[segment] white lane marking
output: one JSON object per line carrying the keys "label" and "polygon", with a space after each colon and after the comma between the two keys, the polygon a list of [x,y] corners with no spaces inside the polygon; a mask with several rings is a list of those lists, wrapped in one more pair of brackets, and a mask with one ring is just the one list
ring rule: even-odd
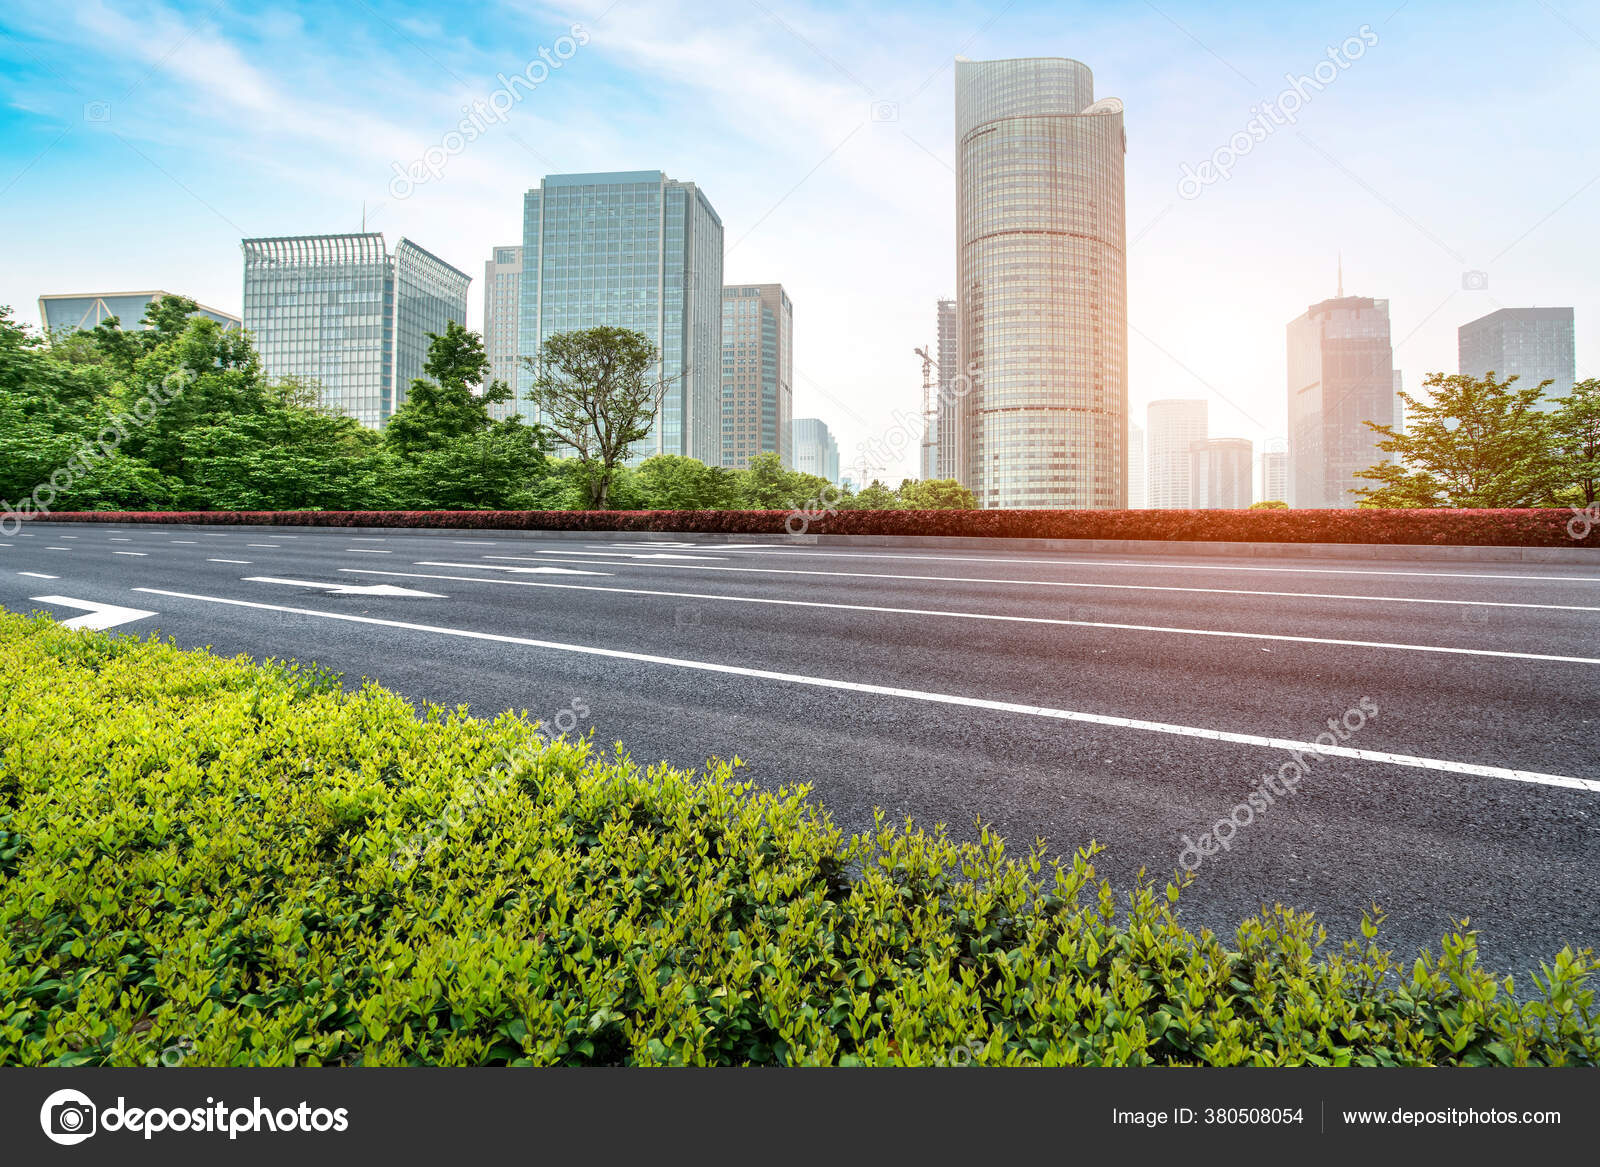
{"label": "white lane marking", "polygon": [[198,541],[196,540],[170,540],[170,543],[177,545],[196,545]]}
{"label": "white lane marking", "polygon": [[61,577],[35,572],[20,571],[15,574],[21,576],[49,580],[56,580]]}
{"label": "white lane marking", "polygon": [[35,537],[32,533],[20,533],[18,537]]}
{"label": "white lane marking", "polygon": [[80,537],[77,536],[65,535],[58,535],[58,538],[65,540],[76,540]]}
{"label": "white lane marking", "polygon": [[553,650],[802,685],[1049,718],[1292,751],[1315,751],[1330,755],[1403,766],[1517,781],[1600,793],[1600,780],[1335,746],[1302,741],[1044,707],[781,672],[460,629],[147,588],[135,591],[194,601],[265,610],[449,636]]}
{"label": "white lane marking", "polygon": [[336,595],[403,596],[434,598],[448,598],[439,594],[390,585],[357,586],[344,584],[265,577],[246,577],[245,582],[255,582],[322,589]]}
{"label": "white lane marking", "polygon": [[394,552],[384,549],[347,548],[343,549],[348,553],[390,554]]}
{"label": "white lane marking", "polygon": [[[453,567],[467,569],[486,569],[523,574],[556,574],[610,577],[613,573],[550,566],[530,567],[502,567],[491,565],[438,561],[417,561],[413,566],[426,566]],[[631,564],[619,564],[616,566],[631,566]]]}
{"label": "white lane marking", "polygon": [[72,549],[70,548],[52,545],[45,548],[49,550],[64,551],[69,551]]}
{"label": "white lane marking", "polygon": [[85,610],[88,614],[61,622],[61,627],[73,629],[103,630],[156,615],[156,612],[52,595],[29,597],[33,602]]}
{"label": "white lane marking", "polygon": [[132,539],[124,537],[111,537],[109,541],[124,542],[132,542]]}
{"label": "white lane marking", "polygon": [[273,549],[279,549],[279,544],[248,544],[247,546],[252,548]]}
{"label": "white lane marking", "polygon": [[483,546],[492,546],[496,545],[497,541],[478,540],[476,541],[452,540],[451,542],[456,545]]}
{"label": "white lane marking", "polygon": [[0,543],[0,547],[6,547],[8,548],[12,546],[12,544],[6,543]]}
{"label": "white lane marking", "polygon": [[572,556],[603,556],[613,559],[624,558],[634,560],[719,560],[721,556],[689,555],[663,552],[635,553],[608,551],[552,551],[540,551],[539,555]]}
{"label": "white lane marking", "polygon": [[250,565],[252,561],[246,561],[231,559],[212,558],[207,560],[208,562],[241,565]]}
{"label": "white lane marking", "polygon": [[229,535],[225,533],[200,533],[201,537],[214,538],[222,538],[229,537]]}
{"label": "white lane marking", "polygon": [[[1240,589],[1100,583],[1077,581],[935,576],[927,575],[794,569],[780,569],[691,564],[660,564],[663,569],[895,580],[911,581],[947,582],[1110,590],[1127,590],[1339,600],[1497,607],[1600,612],[1600,606],[1592,606],[1347,594],[1336,594]],[[533,556],[484,556],[488,560],[537,562]],[[480,565],[423,563],[436,566],[494,566],[490,564]],[[628,561],[611,566],[633,566]]]}
{"label": "white lane marking", "polygon": [[146,557],[148,553],[125,551],[114,551],[113,554],[117,555],[139,557]]}
{"label": "white lane marking", "polygon": [[386,538],[380,537],[349,537],[349,541],[386,541]]}
{"label": "white lane marking", "polygon": [[771,598],[610,587],[595,585],[545,583],[487,578],[475,578],[343,568],[339,570],[359,574],[431,579],[457,579],[467,582],[514,584],[525,586],[742,603],[966,619],[1145,632],[1342,646],[1599,665],[1600,659],[1511,651],[1301,636],[1293,635],[1072,620],[1059,618],[1007,615]]}
{"label": "white lane marking", "polygon": [[[1600,582],[1600,577],[1505,574],[1501,573],[1439,572],[1374,569],[1338,569],[1299,567],[1276,567],[1186,562],[1168,563],[1141,561],[1119,561],[1084,559],[1022,559],[976,556],[926,555],[883,553],[759,549],[759,553],[784,557],[836,557],[1011,564],[1054,567],[1128,567],[1155,570],[1194,570],[1312,574],[1366,575],[1560,582]],[[721,551],[743,551],[745,546],[718,547]]]}

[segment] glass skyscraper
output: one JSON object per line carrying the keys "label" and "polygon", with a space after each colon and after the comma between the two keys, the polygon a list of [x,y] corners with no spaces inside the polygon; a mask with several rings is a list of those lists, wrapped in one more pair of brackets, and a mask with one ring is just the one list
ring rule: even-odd
{"label": "glass skyscraper", "polygon": [[803,418],[792,421],[794,468],[798,471],[819,476],[837,485],[840,481],[839,450],[836,440],[823,420],[812,418]]}
{"label": "glass skyscraper", "polygon": [[1363,423],[1394,424],[1395,389],[1388,300],[1342,295],[1314,305],[1287,326],[1289,458],[1289,506],[1294,507],[1355,507],[1360,500],[1355,490],[1376,484],[1354,475],[1391,457],[1376,447],[1381,438]]}
{"label": "glass skyscraper", "polygon": [[1122,507],[1126,503],[1127,375],[1123,109],[1119,99],[1095,100],[1090,68],[1063,57],[971,62],[958,58],[955,69],[959,350],[974,379],[950,439],[955,443],[958,476],[984,507]]}
{"label": "glass skyscraper", "polygon": [[[658,171],[549,175],[524,198],[523,267],[520,303],[519,353],[536,358],[546,338],[558,333],[606,324],[643,332],[660,350],[656,376],[667,384],[655,430],[636,448],[635,459],[658,453],[677,453],[718,465],[722,455],[722,221],[695,183],[674,181]],[[519,393],[525,396],[534,379],[532,370],[519,370]]]}
{"label": "glass skyscraper", "polygon": [[793,315],[791,302],[780,284],[726,285],[722,291],[721,422],[721,466],[744,470],[755,455],[766,452],[778,453],[784,467],[793,467],[791,441],[793,358]]}
{"label": "glass skyscraper", "polygon": [[1459,373],[1481,378],[1492,370],[1502,380],[1511,375],[1519,377],[1515,389],[1552,380],[1540,400],[1541,409],[1555,409],[1555,399],[1569,394],[1576,376],[1573,308],[1503,308],[1459,327],[1458,332]]}
{"label": "glass skyscraper", "polygon": [[465,324],[468,276],[405,238],[399,240],[391,256],[381,233],[243,239],[244,256],[244,328],[252,334],[266,375],[274,379],[293,377],[317,383],[325,406],[344,412],[369,427],[381,427],[402,404],[413,380],[421,377],[430,343],[428,333],[443,334],[449,321]]}
{"label": "glass skyscraper", "polygon": [[960,376],[962,370],[959,352],[959,319],[955,299],[942,298],[936,302],[936,347],[938,397],[935,412],[933,465],[924,476],[941,479],[961,478],[961,472],[957,463],[956,440],[961,428],[957,415],[965,406],[965,401],[955,395],[970,390],[969,380]]}
{"label": "glass skyscraper", "polygon": [[[483,336],[486,356],[489,362],[487,381],[501,380],[515,392],[518,385],[518,340],[520,325],[519,307],[522,270],[522,249],[519,245],[494,248],[494,258],[485,264]],[[492,415],[502,419],[515,413],[531,419],[534,406],[525,400],[515,400],[491,407]]]}
{"label": "glass skyscraper", "polygon": [[1240,509],[1249,507],[1253,500],[1253,445],[1248,439],[1214,438],[1192,442],[1190,450],[1191,506],[1198,509]]}
{"label": "glass skyscraper", "polygon": [[1193,506],[1191,447],[1194,442],[1206,440],[1208,433],[1208,403],[1202,399],[1165,399],[1151,402],[1147,408],[1147,456],[1146,499],[1148,507],[1158,509],[1184,509]]}

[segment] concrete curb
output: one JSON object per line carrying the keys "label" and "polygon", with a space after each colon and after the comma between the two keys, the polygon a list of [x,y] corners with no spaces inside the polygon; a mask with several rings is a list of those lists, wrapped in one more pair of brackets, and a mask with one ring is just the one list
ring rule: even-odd
{"label": "concrete curb", "polygon": [[[349,527],[183,523],[128,523],[123,528],[210,528],[255,533],[291,534],[299,530],[365,535],[554,540],[764,544],[771,545],[865,547],[932,550],[977,550],[1037,553],[1110,554],[1196,558],[1286,558],[1451,563],[1573,564],[1600,568],[1600,548],[1351,544],[1206,542],[1139,540],[989,538],[943,536],[754,534],[706,532],[563,531],[482,528]],[[66,527],[86,525],[31,518],[28,523]]]}

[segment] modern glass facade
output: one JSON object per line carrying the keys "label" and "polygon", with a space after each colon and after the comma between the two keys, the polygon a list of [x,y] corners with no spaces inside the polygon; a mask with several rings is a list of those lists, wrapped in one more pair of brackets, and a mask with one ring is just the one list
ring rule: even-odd
{"label": "modern glass facade", "polygon": [[1095,101],[1090,68],[1062,57],[956,62],[958,349],[974,380],[949,436],[960,478],[984,507],[1123,507],[1126,503],[1127,370],[1123,110],[1117,98]]}
{"label": "modern glass facade", "polygon": [[1286,449],[1281,448],[1282,439],[1268,439],[1268,446],[1261,455],[1262,471],[1262,487],[1261,500],[1288,502],[1288,455]]}
{"label": "modern glass facade", "polygon": [[1517,389],[1551,380],[1541,399],[1541,409],[1555,409],[1555,399],[1569,394],[1576,378],[1573,308],[1503,308],[1459,327],[1458,332],[1459,373],[1480,378],[1492,370],[1501,380],[1513,374],[1518,377]]}
{"label": "modern glass facade", "polygon": [[1148,506],[1147,495],[1146,451],[1145,430],[1136,423],[1129,421],[1129,463],[1127,508],[1132,509],[1143,509]]}
{"label": "modern glass facade", "polygon": [[1247,439],[1219,438],[1192,442],[1190,450],[1191,507],[1202,509],[1240,509],[1249,507],[1253,500],[1253,444]]}
{"label": "modern glass facade", "polygon": [[1287,326],[1289,457],[1289,506],[1294,507],[1353,507],[1360,501],[1355,490],[1373,484],[1354,475],[1388,458],[1376,445],[1380,438],[1363,424],[1366,420],[1389,426],[1395,422],[1395,391],[1388,300],[1361,297],[1337,297],[1314,305]]}
{"label": "modern glass facade", "polygon": [[958,414],[966,405],[957,394],[966,393],[969,381],[963,377],[959,349],[959,320],[956,300],[942,298],[936,302],[936,328],[937,344],[935,355],[938,367],[936,371],[938,393],[929,443],[932,447],[931,464],[924,467],[924,477],[942,479],[959,478],[961,474],[956,455],[956,438],[961,429]]}
{"label": "modern glass facade", "polygon": [[1152,402],[1147,409],[1148,446],[1146,490],[1148,507],[1159,509],[1184,509],[1195,505],[1193,501],[1190,449],[1194,442],[1205,440],[1208,434],[1208,406],[1204,399],[1166,399]]}
{"label": "modern glass facade", "polygon": [[780,284],[726,285],[722,293],[721,420],[721,466],[742,469],[748,467],[751,457],[764,452],[778,453],[785,468],[794,465],[791,444],[793,357],[793,315],[791,302]]}
{"label": "modern glass facade", "polygon": [[295,378],[317,383],[325,406],[343,411],[370,428],[382,427],[404,400],[412,380],[421,377],[432,333],[442,334],[450,321],[465,323],[468,276],[402,237],[391,257],[381,233],[245,239],[241,244],[244,254],[244,327],[252,334],[266,375],[274,379]]}
{"label": "modern glass facade", "polygon": [[[667,383],[661,410],[653,433],[636,447],[635,460],[657,453],[684,454],[716,466],[722,458],[722,222],[695,183],[673,181],[658,171],[548,175],[524,199],[523,267],[520,300],[519,353],[537,357],[546,338],[555,334],[600,325],[626,327],[644,333],[661,350],[656,375]],[[519,372],[519,394],[526,395],[536,374],[524,367]]]}
{"label": "modern glass facade", "polygon": [[792,421],[794,468],[798,471],[819,476],[837,485],[840,481],[839,450],[836,440],[825,423],[816,418],[803,418]]}
{"label": "modern glass facade", "polygon": [[[152,303],[173,293],[162,290],[133,292],[61,294],[41,296],[38,301],[41,323],[45,332],[50,333],[90,330],[111,317],[116,317],[122,331],[143,331],[142,317]],[[224,325],[224,329],[238,329],[242,323],[240,317],[201,305],[196,313]]]}

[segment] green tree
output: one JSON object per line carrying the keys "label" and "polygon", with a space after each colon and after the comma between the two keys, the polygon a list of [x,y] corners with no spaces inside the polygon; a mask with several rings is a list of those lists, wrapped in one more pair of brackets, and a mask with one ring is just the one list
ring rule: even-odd
{"label": "green tree", "polygon": [[528,396],[539,408],[545,425],[561,443],[570,448],[582,468],[587,488],[587,506],[597,509],[610,508],[613,479],[635,444],[648,436],[658,414],[667,380],[650,376],[659,356],[655,345],[642,332],[605,325],[553,335],[545,341],[537,359],[523,358],[536,378]]}
{"label": "green tree", "polygon": [[1288,505],[1285,501],[1279,500],[1263,500],[1252,503],[1249,509],[1288,509]]}
{"label": "green tree", "polygon": [[659,454],[646,459],[637,467],[636,476],[646,509],[697,510],[732,509],[738,506],[740,479],[736,471],[720,467],[709,466],[697,459],[673,454]]}
{"label": "green tree", "polygon": [[899,493],[874,477],[871,483],[855,494],[845,494],[838,503],[839,509],[866,510],[885,510],[906,509]]}
{"label": "green tree", "polygon": [[1406,431],[1368,421],[1363,423],[1382,437],[1378,449],[1401,456],[1405,462],[1386,461],[1356,474],[1379,485],[1357,490],[1363,507],[1437,507],[1496,508],[1550,505],[1561,470],[1550,463],[1550,418],[1538,408],[1545,383],[1517,389],[1515,375],[1500,381],[1492,371],[1481,378],[1433,373],[1424,380],[1431,395],[1423,402],[1404,392],[1400,394],[1406,405]]}
{"label": "green tree", "polygon": [[901,504],[905,509],[922,510],[949,509],[976,509],[976,502],[974,494],[954,479],[907,480],[902,481],[898,493]]}
{"label": "green tree", "polygon": [[1559,467],[1563,491],[1560,501],[1587,508],[1600,499],[1600,381],[1592,378],[1576,383],[1566,397],[1558,399],[1558,407],[1550,419],[1554,459]]}

